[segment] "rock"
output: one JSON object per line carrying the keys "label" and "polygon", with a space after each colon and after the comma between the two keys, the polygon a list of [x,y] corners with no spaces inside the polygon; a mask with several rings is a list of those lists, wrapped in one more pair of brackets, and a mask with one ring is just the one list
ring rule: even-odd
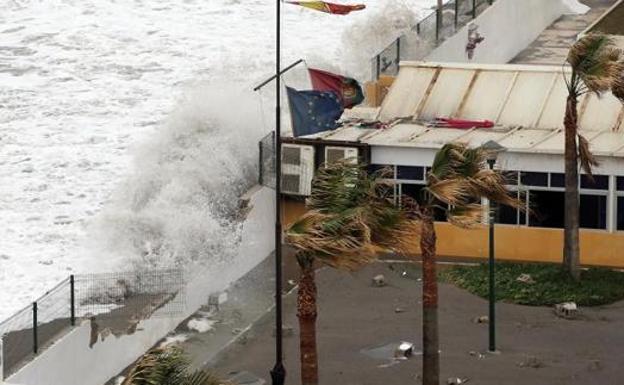
{"label": "rock", "polygon": [[482,324],[489,323],[489,317],[485,315],[474,318],[473,321],[474,323],[478,323]]}
{"label": "rock", "polygon": [[466,383],[470,380],[467,378],[463,378],[453,377],[447,379],[447,385],[461,385]]}
{"label": "rock", "polygon": [[527,284],[534,284],[535,282],[535,281],[530,274],[520,274],[516,279],[517,282],[519,282]]}
{"label": "rock", "polygon": [[399,358],[404,359],[411,357],[413,353],[414,344],[409,342],[401,342],[395,351],[395,355],[394,353],[395,358]]}
{"label": "rock", "polygon": [[387,285],[386,280],[384,275],[380,274],[372,278],[372,285],[375,287],[383,287]]}
{"label": "rock", "polygon": [[559,304],[555,305],[555,313],[558,317],[566,319],[574,319],[578,317],[579,310],[575,302],[566,302]]}

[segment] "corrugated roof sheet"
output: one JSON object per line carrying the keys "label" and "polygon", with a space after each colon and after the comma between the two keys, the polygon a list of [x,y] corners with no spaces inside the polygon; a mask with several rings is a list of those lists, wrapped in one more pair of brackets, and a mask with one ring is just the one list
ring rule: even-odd
{"label": "corrugated roof sheet", "polygon": [[[489,140],[495,140],[512,151],[525,152],[563,153],[563,124],[567,93],[561,67],[545,66],[457,64],[402,62],[399,73],[383,103],[378,116],[379,120],[389,122],[399,118],[407,119],[386,129],[366,129],[350,126],[316,136],[324,139],[358,141],[380,146],[437,148],[450,141],[461,141],[477,146]],[[608,93],[599,98],[591,93],[583,96],[579,103],[579,126],[594,152],[604,156],[624,156],[624,106],[612,95]],[[480,120],[486,119],[496,122],[495,128],[467,130],[431,127],[428,123],[437,117],[447,117]]]}

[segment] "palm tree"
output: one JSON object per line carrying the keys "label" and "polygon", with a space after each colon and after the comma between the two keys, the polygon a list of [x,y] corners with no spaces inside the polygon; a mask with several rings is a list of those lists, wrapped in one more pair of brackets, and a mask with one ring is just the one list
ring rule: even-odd
{"label": "palm tree", "polygon": [[318,171],[313,181],[312,191],[307,203],[309,211],[286,230],[286,242],[296,249],[296,259],[300,268],[297,309],[300,328],[301,385],[318,385],[318,362],[316,342],[317,295],[314,266],[317,263],[344,270],[353,270],[375,259],[378,253],[386,250],[405,251],[416,246],[412,236],[416,222],[409,218],[406,211],[396,206],[390,194],[391,188],[380,180],[385,172],[368,174],[362,166],[346,161],[326,165]]}
{"label": "palm tree", "polygon": [[439,385],[438,295],[436,265],[436,231],[434,225],[434,210],[444,210],[446,218],[450,223],[463,228],[471,228],[481,223],[482,208],[479,201],[484,197],[493,202],[521,208],[520,202],[512,197],[505,187],[505,180],[498,171],[489,169],[486,164],[487,152],[481,148],[470,148],[463,144],[450,143],[443,146],[436,154],[432,167],[427,176],[427,182],[420,205],[417,209],[421,222],[420,242],[423,268],[423,385]]}
{"label": "palm tree", "polygon": [[219,379],[215,376],[207,372],[199,370],[192,372],[190,370],[190,361],[180,348],[172,347],[167,348],[159,348],[153,349],[140,358],[133,366],[121,385],[234,385]]}
{"label": "palm tree", "polygon": [[565,132],[565,205],[563,262],[565,270],[576,280],[580,279],[579,214],[579,164],[590,177],[592,173],[592,167],[598,164],[596,160],[590,151],[588,141],[579,133],[578,126],[577,106],[579,98],[586,93],[592,92],[598,95],[611,90],[615,96],[624,102],[624,65],[621,51],[614,46],[612,39],[605,35],[592,33],[583,37],[572,46],[568,54],[567,61],[571,68],[569,76],[565,78],[568,92],[564,122]]}

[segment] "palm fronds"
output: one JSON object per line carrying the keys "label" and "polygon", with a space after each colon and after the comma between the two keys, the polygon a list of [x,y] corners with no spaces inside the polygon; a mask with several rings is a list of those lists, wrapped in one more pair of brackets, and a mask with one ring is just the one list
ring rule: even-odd
{"label": "palm fronds", "polygon": [[487,151],[481,148],[469,148],[466,144],[456,143],[449,143],[442,147],[435,156],[432,168],[428,176],[426,190],[430,195],[428,205],[433,205],[437,200],[451,207],[447,212],[447,216],[450,222],[462,227],[471,227],[481,222],[481,207],[477,202],[483,197],[491,201],[520,209],[524,208],[520,201],[511,195],[505,186],[506,182],[503,175],[499,171],[489,169],[486,163]]}
{"label": "palm fronds", "polygon": [[594,155],[591,153],[589,143],[582,135],[578,134],[578,153],[579,159],[581,166],[586,173],[591,177],[592,175],[592,168],[599,165],[599,163],[596,159]]}
{"label": "palm fronds", "polygon": [[622,61],[622,51],[616,47],[613,41],[609,36],[598,33],[590,33],[578,40],[571,48],[568,54],[567,61],[572,69],[571,77],[568,83],[568,87],[571,94],[578,96],[585,92],[593,92],[599,95],[607,91],[612,90],[614,95],[624,101],[624,88],[622,77],[624,69],[624,64]]}
{"label": "palm fronds", "polygon": [[309,211],[286,230],[286,242],[298,249],[300,262],[308,263],[311,255],[323,263],[337,268],[354,269],[373,260],[380,252],[387,251],[407,253],[417,247],[417,222],[406,208],[396,206],[391,195],[392,186],[382,180],[388,176],[386,169],[369,175],[363,166],[346,161],[326,165],[318,171],[313,181],[311,195],[307,202]]}
{"label": "palm fronds", "polygon": [[232,385],[219,379],[215,376],[205,371],[190,371],[190,362],[188,358],[181,349],[174,347],[157,348],[150,351],[138,360],[122,383],[122,385]]}

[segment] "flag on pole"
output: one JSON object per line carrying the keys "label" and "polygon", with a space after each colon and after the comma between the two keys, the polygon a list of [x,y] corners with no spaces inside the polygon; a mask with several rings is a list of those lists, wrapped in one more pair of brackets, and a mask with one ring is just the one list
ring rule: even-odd
{"label": "flag on pole", "polygon": [[338,97],[334,92],[326,91],[299,91],[286,86],[291,116],[293,133],[295,137],[313,134],[334,129],[338,126],[337,121],[342,114],[343,110]]}
{"label": "flag on pole", "polygon": [[286,3],[297,5],[315,10],[332,14],[346,15],[353,11],[363,10],[366,6],[362,4],[348,5],[344,5],[326,2],[324,1],[286,1]]}
{"label": "flag on pole", "polygon": [[343,107],[347,109],[359,104],[364,100],[364,95],[361,87],[355,79],[316,69],[309,68],[308,70],[314,91],[331,91],[337,94]]}

